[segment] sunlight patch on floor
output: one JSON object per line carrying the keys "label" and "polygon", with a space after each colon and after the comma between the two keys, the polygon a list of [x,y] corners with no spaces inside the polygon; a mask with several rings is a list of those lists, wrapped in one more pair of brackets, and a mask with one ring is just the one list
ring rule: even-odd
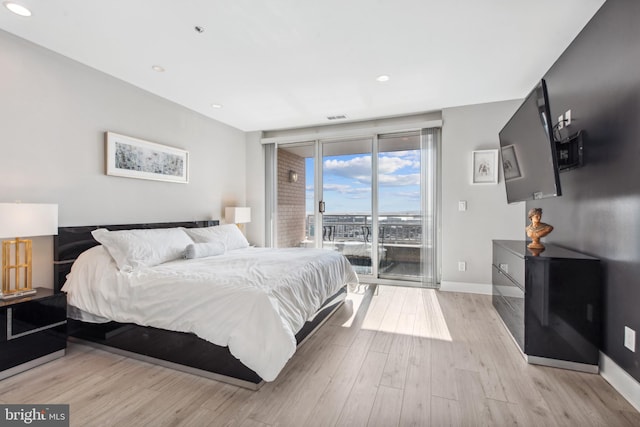
{"label": "sunlight patch on floor", "polygon": [[433,289],[421,290],[421,294],[423,304],[421,305],[424,315],[416,323],[416,328],[414,328],[414,336],[438,339],[446,341],[453,341],[441,306],[437,297],[437,291]]}
{"label": "sunlight patch on floor", "polygon": [[360,323],[360,329],[387,333],[442,340],[451,342],[452,338],[441,306],[438,300],[438,291],[434,289],[426,289],[411,287],[383,286],[379,284],[377,292],[365,288],[359,292],[350,292],[347,298],[352,304],[352,310],[348,318],[340,326],[347,328],[354,326],[354,322]]}

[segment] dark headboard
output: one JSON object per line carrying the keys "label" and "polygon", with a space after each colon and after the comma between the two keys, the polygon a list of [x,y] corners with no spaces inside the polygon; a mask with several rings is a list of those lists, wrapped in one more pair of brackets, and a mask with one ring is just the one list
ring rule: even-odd
{"label": "dark headboard", "polygon": [[105,228],[112,231],[119,230],[166,228],[180,227],[189,228],[195,228],[213,226],[220,224],[218,220],[207,220],[205,221],[194,221],[155,223],[135,224],[105,225],[100,225],[69,227],[62,227],[58,228],[58,235],[54,237],[54,289],[57,293],[61,289],[71,269],[72,264],[81,253],[94,246],[98,245],[98,242],[93,239],[91,232],[99,228]]}

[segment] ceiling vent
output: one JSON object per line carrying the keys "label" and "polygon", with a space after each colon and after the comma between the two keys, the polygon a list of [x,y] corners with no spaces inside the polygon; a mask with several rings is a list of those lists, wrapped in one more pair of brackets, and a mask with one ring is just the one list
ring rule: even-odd
{"label": "ceiling vent", "polygon": [[345,116],[347,115],[335,115],[331,116],[327,116],[327,119],[330,120],[339,120],[348,118]]}

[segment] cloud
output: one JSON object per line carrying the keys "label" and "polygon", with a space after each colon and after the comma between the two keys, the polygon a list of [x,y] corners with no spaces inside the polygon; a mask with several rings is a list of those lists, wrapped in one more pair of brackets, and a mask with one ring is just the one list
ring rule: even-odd
{"label": "cloud", "polygon": [[420,185],[420,175],[418,172],[417,174],[397,175],[383,175],[379,176],[379,186],[401,186]]}
{"label": "cloud", "polygon": [[327,192],[328,191],[334,191],[343,194],[350,194],[352,195],[357,194],[361,194],[372,193],[370,188],[355,187],[355,188],[349,185],[343,184],[323,184],[323,191]]}
{"label": "cloud", "polygon": [[382,156],[391,157],[399,157],[406,160],[412,160],[415,164],[419,165],[421,155],[420,150],[407,150],[405,151],[399,151],[385,152],[381,153]]}
{"label": "cloud", "polygon": [[[402,157],[395,157],[381,156],[378,161],[378,169],[381,174],[390,174],[395,172],[406,167],[416,168],[416,162],[410,159]],[[420,163],[417,163],[418,168]]]}
{"label": "cloud", "polygon": [[[419,173],[407,174],[397,174],[398,171],[404,168],[419,170],[420,162],[410,158],[414,156],[383,155],[378,159],[379,181],[380,185],[390,185],[394,186],[407,185],[419,185]],[[324,162],[323,169],[325,173],[332,174],[344,178],[352,179],[363,184],[370,184],[372,171],[371,156],[361,156],[346,160],[329,159]],[[406,152],[397,152],[396,154]]]}
{"label": "cloud", "polygon": [[[324,198],[326,202],[330,198],[334,201],[338,199],[349,200],[371,200],[371,187],[355,187],[345,184],[334,184],[328,183],[323,185]],[[306,199],[310,201],[314,199],[313,187],[307,187]],[[334,195],[330,196],[332,192]]]}
{"label": "cloud", "polygon": [[362,156],[346,160],[329,159],[324,161],[323,170],[326,173],[330,173],[338,176],[360,180],[366,177],[370,177],[372,168],[371,165],[371,156]]}

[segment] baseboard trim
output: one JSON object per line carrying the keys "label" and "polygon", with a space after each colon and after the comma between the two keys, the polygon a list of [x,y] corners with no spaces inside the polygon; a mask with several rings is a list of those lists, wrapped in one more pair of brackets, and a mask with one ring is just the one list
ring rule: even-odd
{"label": "baseboard trim", "polygon": [[452,292],[462,292],[488,295],[492,295],[492,284],[469,283],[463,282],[441,281],[439,290],[443,291]]}
{"label": "baseboard trim", "polygon": [[600,375],[608,382],[633,406],[640,412],[640,382],[637,381],[610,358],[600,351]]}
{"label": "baseboard trim", "polygon": [[593,374],[599,374],[599,366],[582,363],[568,361],[556,359],[552,359],[544,357],[525,355],[527,362],[531,364],[546,366],[582,372]]}

